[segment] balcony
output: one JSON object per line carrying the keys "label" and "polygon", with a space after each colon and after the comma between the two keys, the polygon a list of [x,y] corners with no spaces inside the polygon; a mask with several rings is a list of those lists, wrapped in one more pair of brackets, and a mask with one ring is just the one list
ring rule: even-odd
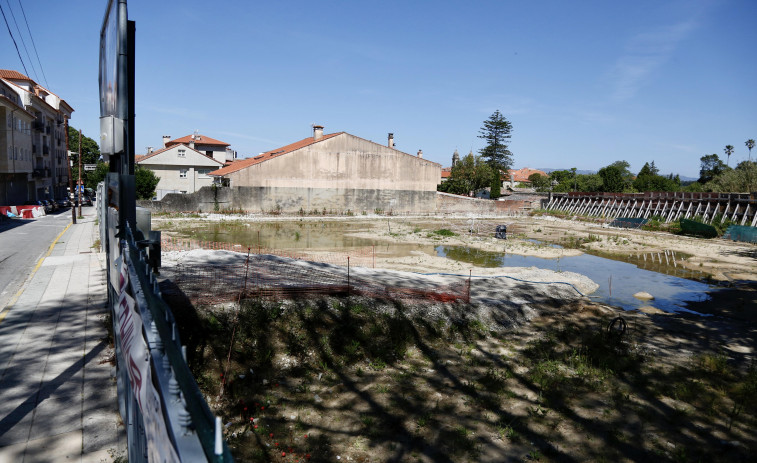
{"label": "balcony", "polygon": [[32,173],[32,177],[36,178],[45,177],[50,177],[50,169],[44,168],[45,169],[39,168],[35,168]]}
{"label": "balcony", "polygon": [[43,145],[43,147],[42,151],[43,155],[48,155],[50,153],[50,149],[49,145]]}
{"label": "balcony", "polygon": [[44,122],[37,120],[36,120],[32,122],[32,126],[33,130],[41,132],[44,131],[45,126]]}

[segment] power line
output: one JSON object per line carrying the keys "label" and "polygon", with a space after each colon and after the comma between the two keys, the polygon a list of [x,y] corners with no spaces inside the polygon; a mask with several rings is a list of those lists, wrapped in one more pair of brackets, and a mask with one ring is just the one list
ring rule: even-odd
{"label": "power line", "polygon": [[29,74],[28,71],[27,71],[19,50],[17,44],[8,24],[4,11],[1,4],[0,5],[0,13],[2,13],[9,34],[12,40],[17,51],[18,56],[24,69],[25,73],[28,77]]}
{"label": "power line", "polygon": [[39,57],[33,37],[29,27],[25,12],[21,3],[21,0],[18,0],[27,28],[35,53],[42,74],[45,82],[45,86],[49,89],[50,88],[41,62]]}
{"label": "power line", "polygon": [[23,39],[23,35],[19,27],[14,14],[10,5],[9,0],[6,0],[10,14],[12,18],[17,30],[19,34],[20,39],[25,50],[27,57],[30,61],[30,66],[32,67],[34,75],[33,77],[38,81],[40,80],[37,74],[30,55],[27,48],[25,44],[25,40]]}

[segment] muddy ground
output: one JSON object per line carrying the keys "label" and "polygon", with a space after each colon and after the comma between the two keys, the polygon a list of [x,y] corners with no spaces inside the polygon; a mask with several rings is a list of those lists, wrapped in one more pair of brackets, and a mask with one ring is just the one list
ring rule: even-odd
{"label": "muddy ground", "polygon": [[[530,297],[528,289],[518,288],[530,310],[503,331],[469,316],[465,303],[450,304],[444,312],[453,315],[443,323],[429,324],[409,302],[349,297],[279,301],[210,307],[190,306],[180,291],[174,299],[175,310],[191,321],[182,336],[191,341],[190,365],[212,406],[227,421],[227,439],[239,461],[372,461],[752,461],[757,451],[757,374],[754,357],[757,333],[757,246],[677,236],[664,233],[608,229],[599,225],[549,218],[470,219],[384,218],[367,222],[362,232],[371,238],[471,246],[481,249],[553,257],[581,252],[586,247],[612,253],[677,251],[689,255],[682,264],[708,273],[728,286],[692,308],[713,315],[707,318],[683,314],[652,315],[624,311],[582,298]],[[467,271],[472,266],[421,253],[407,256],[378,257],[376,267],[412,272]],[[494,224],[507,222],[514,235],[505,243],[490,237]],[[489,275],[518,270],[473,268],[477,274]],[[570,244],[568,249],[557,249],[528,240]],[[444,228],[453,230],[457,236],[442,236],[427,232]],[[245,326],[230,347],[230,329]],[[225,361],[231,346],[232,362]]]}

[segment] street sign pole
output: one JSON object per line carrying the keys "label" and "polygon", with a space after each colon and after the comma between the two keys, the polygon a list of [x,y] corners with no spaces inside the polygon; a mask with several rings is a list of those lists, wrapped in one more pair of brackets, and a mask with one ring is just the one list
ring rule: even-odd
{"label": "street sign pole", "polygon": [[80,128],[79,133],[79,157],[78,155],[79,166],[78,177],[79,175],[78,183],[77,187],[79,191],[78,193],[79,205],[78,204],[79,212],[79,216],[82,217],[82,189],[83,191],[81,175],[82,171],[82,154],[81,156],[82,150],[82,132]]}

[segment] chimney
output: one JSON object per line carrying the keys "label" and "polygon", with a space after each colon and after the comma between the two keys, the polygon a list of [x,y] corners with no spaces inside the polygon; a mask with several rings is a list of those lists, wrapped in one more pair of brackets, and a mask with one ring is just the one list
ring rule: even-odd
{"label": "chimney", "polygon": [[417,155],[418,158],[423,158],[423,154],[422,150],[419,149]]}
{"label": "chimney", "polygon": [[165,148],[167,143],[171,140],[171,136],[169,135],[165,135],[161,138],[163,138],[163,147]]}
{"label": "chimney", "polygon": [[149,146],[147,148],[147,154],[151,154],[153,151],[153,147]]}
{"label": "chimney", "polygon": [[320,140],[323,136],[323,128],[325,127],[318,125],[313,125],[313,137],[315,141]]}
{"label": "chimney", "polygon": [[388,133],[388,147],[390,148],[394,148],[394,140],[393,133]]}

